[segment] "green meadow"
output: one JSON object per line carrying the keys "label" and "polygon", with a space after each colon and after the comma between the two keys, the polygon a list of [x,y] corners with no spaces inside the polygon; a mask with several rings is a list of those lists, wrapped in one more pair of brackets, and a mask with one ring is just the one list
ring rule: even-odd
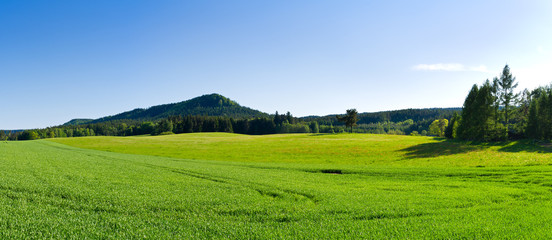
{"label": "green meadow", "polygon": [[219,133],[203,133],[160,136],[118,137],[88,137],[0,143],[0,239],[22,238],[161,239],[386,239],[441,239],[445,238],[488,239],[524,239],[547,238],[552,228],[552,161],[551,148],[526,141],[487,144],[450,141],[425,137],[359,134],[337,134],[327,135],[293,134],[254,136]]}

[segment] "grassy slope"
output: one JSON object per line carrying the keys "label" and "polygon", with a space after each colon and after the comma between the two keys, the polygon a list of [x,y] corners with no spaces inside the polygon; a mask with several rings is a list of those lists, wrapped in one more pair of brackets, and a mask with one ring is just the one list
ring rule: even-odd
{"label": "grassy slope", "polygon": [[406,166],[500,166],[539,165],[552,163],[552,158],[547,154],[542,154],[552,149],[529,144],[525,142],[513,142],[490,145],[473,145],[459,142],[447,141],[425,137],[399,136],[393,135],[353,134],[317,135],[299,134],[284,134],[261,136],[253,136],[222,133],[201,133],[160,136],[122,137],[99,137],[52,139],[52,141],[78,147],[115,152],[193,159],[246,162],[289,163],[303,163],[357,165]]}
{"label": "grassy slope", "polygon": [[[548,163],[549,154],[534,152],[546,150],[518,143],[453,154],[450,149],[431,150],[432,144],[454,144],[426,138],[374,135],[333,135],[329,136],[283,135],[254,137],[225,134],[192,134],[188,135],[155,137],[55,139],[59,141],[118,151],[188,156],[232,161],[191,160],[143,155],[134,155],[76,148],[48,141],[12,142],[0,144],[0,238],[179,238],[276,238],[325,239],[348,238],[390,239],[395,238],[498,238],[547,238],[552,225],[552,166],[476,167],[462,167],[481,164],[482,160],[473,162],[468,157],[489,154],[510,159],[508,165],[523,165],[526,155],[538,159],[540,163]],[[330,166],[346,168],[346,175],[326,174],[319,171]],[[468,162],[456,164],[461,167],[446,167],[443,162]],[[345,165],[331,164],[327,160],[344,161]],[[151,145],[150,152],[139,152],[142,147]],[[437,152],[445,152],[443,157],[429,158]],[[357,149],[347,154],[327,147],[344,150]],[[374,159],[374,164],[365,167],[366,159]],[[292,159],[300,159],[303,154],[304,160],[289,164]],[[484,162],[500,165],[497,159]],[[227,151],[236,148],[242,153]],[[410,166],[396,167],[407,162]],[[166,148],[155,148],[156,144]],[[516,156],[522,160],[515,162]]]}

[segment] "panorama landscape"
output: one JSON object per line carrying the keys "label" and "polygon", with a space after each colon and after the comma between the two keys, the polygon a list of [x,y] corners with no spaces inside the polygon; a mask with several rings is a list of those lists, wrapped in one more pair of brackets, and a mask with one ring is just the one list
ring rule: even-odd
{"label": "panorama landscape", "polygon": [[0,2],[0,81],[3,87],[0,123],[0,239],[549,239],[552,231],[552,79],[548,71],[552,68],[552,3],[544,1],[496,2],[389,1],[385,2],[351,1],[92,1],[7,1]]}

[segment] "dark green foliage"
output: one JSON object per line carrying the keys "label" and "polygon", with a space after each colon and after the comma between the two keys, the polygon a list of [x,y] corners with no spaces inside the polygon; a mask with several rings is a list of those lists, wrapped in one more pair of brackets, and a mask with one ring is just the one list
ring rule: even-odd
{"label": "dark green foliage", "polygon": [[151,134],[155,129],[155,124],[152,122],[147,121],[149,122],[144,122],[139,125],[133,132],[134,135],[138,135]]}
{"label": "dark green foliage", "polygon": [[336,116],[337,120],[341,122],[344,122],[347,127],[350,127],[350,131],[352,134],[353,130],[353,126],[355,126],[358,121],[357,115],[358,113],[356,109],[349,109],[347,110],[346,111],[346,115],[344,116]]}
{"label": "dark green foliage", "polygon": [[532,97],[530,105],[529,114],[526,133],[528,137],[535,139],[552,139],[552,88],[550,85],[549,87],[536,89],[532,94]]}
{"label": "dark green foliage", "polygon": [[162,119],[157,125],[152,133],[152,135],[158,135],[162,133],[171,132],[173,131],[173,124],[171,120],[167,119]]}
{"label": "dark green foliage", "polygon": [[462,119],[461,123],[458,127],[458,136],[463,139],[470,140],[490,141],[499,140],[503,140],[507,138],[507,133],[505,127],[497,121],[496,112],[496,99],[493,95],[494,89],[488,80],[479,88],[476,84],[473,86],[468,95],[464,103],[462,114]]}
{"label": "dark green foliage", "polygon": [[497,89],[496,90],[499,103],[501,107],[503,107],[502,111],[504,114],[504,122],[507,127],[509,127],[510,118],[512,103],[515,102],[519,95],[514,93],[514,89],[519,85],[515,82],[516,78],[511,74],[510,69],[508,65],[506,65],[503,70],[501,75],[499,79],[495,80],[496,85]]}
{"label": "dark green foliage", "polygon": [[312,122],[311,122],[309,126],[312,133],[319,133],[319,126],[318,122],[314,121]]}
{"label": "dark green foliage", "polygon": [[[151,134],[156,135],[166,132],[181,133],[206,132],[224,132],[248,134],[303,133],[337,133],[346,131],[345,127],[351,127],[337,121],[336,116],[294,118],[291,113],[281,114],[277,112],[272,116],[255,110],[251,110],[257,114],[245,114],[251,109],[242,107],[238,104],[218,94],[211,94],[192,99],[181,103],[161,105],[145,109],[136,109],[132,111],[96,120],[84,119],[75,119],[61,126],[43,129],[35,129],[39,138],[48,138],[94,136],[127,136]],[[358,124],[356,132],[365,133],[394,134],[409,134],[414,131],[421,133],[427,133],[430,123],[437,118],[448,118],[460,109],[409,109],[385,112],[357,114]],[[5,132],[7,140],[17,140],[22,131],[15,131],[10,133]],[[178,114],[160,117],[184,108],[189,109],[181,112],[189,112],[194,114],[188,115]],[[168,132],[170,123],[173,129]]]}
{"label": "dark green foliage", "polygon": [[[483,141],[492,141],[508,139],[514,139],[529,138],[541,140],[552,140],[552,86],[544,87],[540,87],[530,92],[526,88],[521,95],[521,99],[519,93],[514,93],[514,90],[517,86],[515,79],[510,72],[510,69],[507,64],[504,68],[500,78],[494,78],[492,86],[488,80],[484,85],[479,88],[475,84],[467,96],[462,113],[462,117],[458,129],[458,136],[463,139]],[[452,129],[449,129],[447,138],[452,136]]]}
{"label": "dark green foliage", "polygon": [[539,128],[540,126],[538,116],[538,102],[536,101],[531,101],[527,126],[526,133],[528,137],[536,139],[540,138],[541,133]]}
{"label": "dark green foliage", "polygon": [[89,123],[95,120],[93,119],[74,119],[62,125],[80,125]]}
{"label": "dark green foliage", "polygon": [[473,125],[476,124],[477,120],[475,113],[476,113],[475,99],[476,99],[479,90],[478,85],[474,84],[468,95],[465,100],[463,107],[462,114],[462,123],[458,129],[458,136],[463,139],[467,139],[477,134],[476,130]]}
{"label": "dark green foliage", "polygon": [[[145,109],[138,108],[131,111],[121,113],[116,115],[105,117],[91,121],[85,123],[96,123],[107,122],[117,120],[128,120],[153,121],[179,115],[182,116],[190,115],[213,116],[225,116],[233,118],[243,118],[268,117],[268,114],[249,108],[241,106],[237,103],[225,97],[218,94],[211,94],[198,97],[182,102],[155,106]],[[71,123],[77,122],[80,120],[76,119],[65,124],[69,125]]]}
{"label": "dark green foliage", "polygon": [[[357,116],[358,120],[357,124],[366,124],[390,122],[399,123],[408,120],[413,120],[415,124],[421,122],[429,121],[428,126],[433,120],[443,118],[450,119],[454,112],[460,112],[462,108],[431,108],[427,109],[407,109],[390,111],[386,111],[370,113],[359,113]],[[335,118],[335,115],[322,116],[324,117],[312,116],[300,118],[305,121],[317,121],[321,125],[344,125]]]}
{"label": "dark green foliage", "polygon": [[8,135],[6,131],[0,130],[0,141],[7,141],[9,136]]}
{"label": "dark green foliage", "polygon": [[451,139],[457,138],[457,133],[461,118],[459,114],[458,113],[454,113],[454,114],[445,130],[445,137]]}
{"label": "dark green foliage", "polygon": [[39,139],[39,136],[37,132],[32,130],[25,130],[27,131],[23,131],[18,137],[18,140],[34,140]]}

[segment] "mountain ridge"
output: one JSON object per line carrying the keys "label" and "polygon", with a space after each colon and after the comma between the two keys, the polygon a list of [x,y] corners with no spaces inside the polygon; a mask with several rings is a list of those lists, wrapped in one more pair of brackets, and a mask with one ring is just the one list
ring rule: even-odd
{"label": "mountain ridge", "polygon": [[98,123],[119,120],[124,120],[153,121],[176,115],[192,115],[215,116],[222,116],[236,118],[246,118],[265,117],[269,114],[243,106],[232,100],[217,93],[207,94],[187,100],[179,102],[152,106],[148,108],[136,108],[132,110],[113,115],[95,119],[73,119],[63,125],[75,125],[91,123]]}
{"label": "mountain ridge", "polygon": [[[96,119],[77,118],[69,121],[62,125],[76,125],[106,122],[120,120],[154,121],[169,117],[178,115],[182,116],[191,115],[232,117],[237,119],[244,118],[269,117],[271,114],[243,106],[232,100],[226,97],[216,93],[204,95],[180,102],[152,106],[147,108],[137,108],[117,114]],[[396,122],[411,119],[415,121],[426,119],[432,119],[452,116],[452,113],[461,111],[462,108],[429,108],[417,109],[410,108],[406,109],[374,112],[364,112],[358,114],[359,120],[358,124],[386,121]],[[331,123],[336,122],[335,116],[340,114],[329,114],[324,116],[306,116],[298,118],[307,121],[311,121],[315,120],[320,122]]]}

